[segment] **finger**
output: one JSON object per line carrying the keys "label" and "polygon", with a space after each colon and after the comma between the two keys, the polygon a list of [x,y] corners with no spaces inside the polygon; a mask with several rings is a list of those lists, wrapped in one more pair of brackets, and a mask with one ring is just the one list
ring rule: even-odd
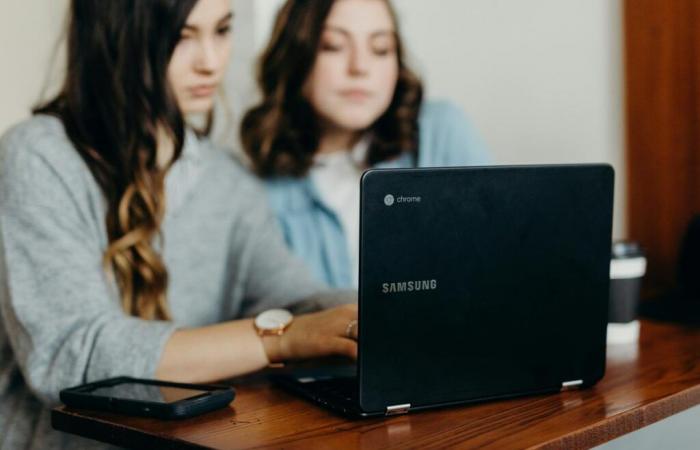
{"label": "finger", "polygon": [[331,347],[331,351],[335,354],[346,356],[357,360],[357,343],[353,340],[345,338],[334,338],[330,343]]}
{"label": "finger", "polygon": [[347,318],[343,320],[338,320],[334,326],[337,331],[337,336],[350,339],[357,340],[358,334],[358,321],[356,318],[348,320]]}
{"label": "finger", "polygon": [[359,332],[359,323],[357,320],[353,320],[351,324],[350,331],[348,338],[349,337],[356,341],[358,340]]}
{"label": "finger", "polygon": [[343,305],[339,308],[341,308],[350,315],[354,315],[356,317],[358,313],[358,308],[357,304],[345,304],[347,305]]}

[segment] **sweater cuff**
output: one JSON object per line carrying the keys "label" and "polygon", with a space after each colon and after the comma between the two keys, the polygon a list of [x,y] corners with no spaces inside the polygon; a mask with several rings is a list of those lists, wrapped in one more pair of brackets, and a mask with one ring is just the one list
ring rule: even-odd
{"label": "sweater cuff", "polygon": [[100,333],[91,354],[85,381],[91,382],[107,378],[122,376],[127,376],[139,378],[154,378],[166,343],[176,329],[176,325],[171,322],[161,321],[149,321],[132,317],[124,317],[107,325]]}

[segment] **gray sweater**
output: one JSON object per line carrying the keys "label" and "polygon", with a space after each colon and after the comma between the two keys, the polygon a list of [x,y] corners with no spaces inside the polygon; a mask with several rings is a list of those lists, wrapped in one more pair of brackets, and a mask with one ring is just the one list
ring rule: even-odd
{"label": "gray sweater", "polygon": [[[251,315],[268,308],[289,305],[302,299],[318,298],[323,287],[312,280],[305,267],[289,254],[266,204],[265,194],[255,179],[224,152],[189,133],[183,155],[170,172],[166,181],[167,212],[163,225],[163,255],[170,277],[168,299],[174,321],[147,321],[128,316],[121,310],[117,288],[102,270],[101,259],[108,242],[105,227],[105,202],[97,183],[67,137],[59,119],[39,115],[11,129],[0,141],[0,400],[0,449],[103,448],[101,444],[51,430],[49,408],[57,404],[60,389],[121,374],[152,379],[165,343],[177,327],[196,327]],[[328,303],[348,300],[345,294]]]}

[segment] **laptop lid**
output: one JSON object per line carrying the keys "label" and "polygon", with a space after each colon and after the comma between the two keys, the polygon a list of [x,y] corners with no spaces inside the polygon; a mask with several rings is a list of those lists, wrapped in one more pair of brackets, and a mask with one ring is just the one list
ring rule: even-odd
{"label": "laptop lid", "polygon": [[562,165],[554,166],[497,166],[491,167],[369,170],[361,180],[359,312],[360,320],[358,371],[360,405],[364,411],[380,411],[406,404],[416,408],[558,390],[564,385],[593,384],[604,375],[613,199],[614,170],[609,165]]}

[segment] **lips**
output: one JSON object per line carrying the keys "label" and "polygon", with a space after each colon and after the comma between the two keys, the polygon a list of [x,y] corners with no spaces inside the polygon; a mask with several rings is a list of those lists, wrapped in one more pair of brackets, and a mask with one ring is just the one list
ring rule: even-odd
{"label": "lips", "polygon": [[200,98],[205,97],[209,97],[213,95],[216,91],[218,85],[212,84],[202,84],[204,85],[199,85],[192,87],[188,89],[189,93],[194,97]]}
{"label": "lips", "polygon": [[371,92],[367,90],[363,89],[347,89],[339,91],[340,96],[348,100],[353,101],[363,101],[367,99],[371,96]]}

